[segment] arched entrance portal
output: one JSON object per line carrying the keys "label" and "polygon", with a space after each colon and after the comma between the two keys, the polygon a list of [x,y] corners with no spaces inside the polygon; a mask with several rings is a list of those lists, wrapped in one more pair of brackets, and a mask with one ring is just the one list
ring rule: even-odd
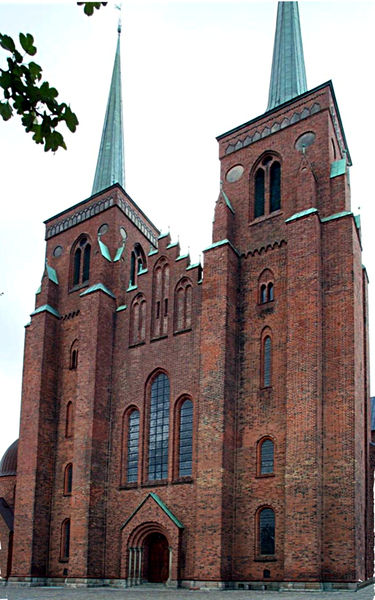
{"label": "arched entrance portal", "polygon": [[169,577],[169,551],[168,542],[165,536],[160,533],[151,533],[145,538],[144,545],[145,570],[144,574],[147,581],[154,583],[166,583]]}

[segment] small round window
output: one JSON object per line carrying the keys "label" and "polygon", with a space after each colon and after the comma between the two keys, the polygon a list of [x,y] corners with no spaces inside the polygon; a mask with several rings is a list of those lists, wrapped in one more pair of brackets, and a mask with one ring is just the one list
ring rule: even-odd
{"label": "small round window", "polygon": [[301,152],[308,147],[313,144],[316,138],[316,136],[314,132],[310,131],[303,134],[296,140],[295,144],[295,148],[299,151]]}
{"label": "small round window", "polygon": [[242,176],[244,172],[244,167],[240,164],[233,166],[226,174],[226,181],[230,183],[238,181]]}
{"label": "small round window", "polygon": [[60,257],[62,254],[63,250],[62,246],[56,246],[54,250],[53,251],[53,256],[56,257]]}
{"label": "small round window", "polygon": [[105,223],[99,227],[98,232],[99,235],[103,235],[107,232],[109,228],[107,224]]}

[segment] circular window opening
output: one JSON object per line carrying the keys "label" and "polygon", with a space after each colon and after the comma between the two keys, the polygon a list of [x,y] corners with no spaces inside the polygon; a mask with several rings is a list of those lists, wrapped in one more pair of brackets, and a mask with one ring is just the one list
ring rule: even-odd
{"label": "circular window opening", "polygon": [[56,246],[54,250],[53,251],[53,256],[56,257],[60,257],[62,254],[63,250],[62,246]]}
{"label": "circular window opening", "polygon": [[120,227],[120,234],[123,240],[125,240],[126,239],[127,235],[126,231],[124,227]]}
{"label": "circular window opening", "polygon": [[107,224],[103,224],[99,227],[98,232],[98,234],[101,235],[106,234],[109,228]]}
{"label": "circular window opening", "polygon": [[229,170],[226,175],[226,181],[230,183],[238,181],[242,176],[244,172],[244,168],[242,165],[238,164],[229,169]]}
{"label": "circular window opening", "polygon": [[295,147],[298,151],[303,152],[303,150],[307,148],[312,145],[315,141],[316,137],[315,133],[310,131],[303,134],[297,139],[295,143]]}

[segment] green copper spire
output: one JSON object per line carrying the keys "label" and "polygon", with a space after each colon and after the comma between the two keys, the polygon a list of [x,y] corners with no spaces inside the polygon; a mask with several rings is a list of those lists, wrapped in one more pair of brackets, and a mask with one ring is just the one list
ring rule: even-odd
{"label": "green copper spire", "polygon": [[114,183],[119,183],[123,188],[125,185],[123,132],[122,113],[121,80],[120,57],[120,39],[121,27],[119,23],[118,32],[118,39],[109,95],[104,123],[92,192],[94,194],[101,191]]}
{"label": "green copper spire", "polygon": [[278,7],[276,28],[273,57],[271,77],[267,111],[307,91],[306,77],[301,33],[298,6],[298,2],[290,1],[278,2]]}

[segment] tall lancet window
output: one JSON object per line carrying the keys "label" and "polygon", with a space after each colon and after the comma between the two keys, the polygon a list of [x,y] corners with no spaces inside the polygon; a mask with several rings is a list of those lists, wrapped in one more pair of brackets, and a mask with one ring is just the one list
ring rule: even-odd
{"label": "tall lancet window", "polygon": [[273,213],[281,209],[281,165],[279,160],[273,155],[267,154],[262,159],[253,173],[253,206],[251,218],[255,219]]}
{"label": "tall lancet window", "polygon": [[148,466],[148,480],[158,480],[167,478],[168,474],[168,456],[169,434],[169,418],[170,396],[170,389],[169,380],[166,374],[161,373],[156,376],[151,385],[151,391],[149,417]]}
{"label": "tall lancet window", "polygon": [[75,286],[89,282],[90,272],[90,266],[91,246],[87,237],[83,235],[76,244],[73,256],[73,268],[72,285]]}

